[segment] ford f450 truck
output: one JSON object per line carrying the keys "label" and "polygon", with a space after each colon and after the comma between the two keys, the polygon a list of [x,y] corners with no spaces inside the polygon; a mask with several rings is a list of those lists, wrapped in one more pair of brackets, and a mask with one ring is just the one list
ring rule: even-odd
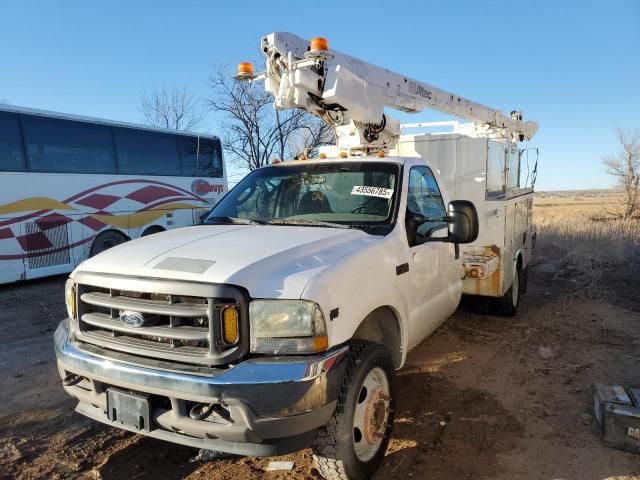
{"label": "ford f450 truck", "polygon": [[[368,478],[381,463],[392,432],[395,399],[394,372],[403,366],[408,352],[454,313],[463,293],[494,298],[500,313],[515,314],[535,236],[530,224],[531,189],[521,184],[523,155],[515,143],[532,136],[532,125],[513,115],[507,118],[474,103],[473,115],[440,98],[442,91],[329,50],[320,38],[309,43],[289,34],[277,34],[263,38],[268,72],[256,75],[243,63],[237,77],[242,80],[266,79],[266,88],[276,95],[276,108],[304,108],[335,124],[338,142],[332,156],[275,163],[252,172],[219,201],[199,225],[161,233],[119,245],[80,264],[70,276],[65,291],[68,315],[55,332],[55,349],[64,389],[78,400],[77,411],[100,422],[183,445],[243,455],[276,455],[312,446],[319,471],[327,478]],[[474,122],[447,134],[400,135],[397,124],[383,115],[381,105],[410,108],[417,110],[429,107],[453,112]],[[508,173],[512,160],[518,164],[513,187]]]}

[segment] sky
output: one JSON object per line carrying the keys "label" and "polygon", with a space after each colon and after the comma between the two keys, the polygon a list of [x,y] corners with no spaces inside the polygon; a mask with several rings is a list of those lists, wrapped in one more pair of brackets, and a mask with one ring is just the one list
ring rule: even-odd
{"label": "sky", "polygon": [[[183,88],[202,100],[212,95],[209,79],[214,66],[255,58],[261,36],[272,31],[288,31],[306,38],[321,36],[329,38],[330,47],[500,110],[522,109],[526,118],[539,122],[539,132],[528,145],[541,149],[536,190],[607,188],[613,185],[600,164],[603,156],[617,152],[614,128],[640,129],[640,1],[438,1],[280,1],[148,0],[70,1],[0,0],[0,103],[134,122],[141,122],[140,101],[142,92],[163,86]],[[397,115],[404,122],[440,120],[443,116],[429,111],[411,116]],[[219,133],[221,119],[209,114],[203,131]]]}

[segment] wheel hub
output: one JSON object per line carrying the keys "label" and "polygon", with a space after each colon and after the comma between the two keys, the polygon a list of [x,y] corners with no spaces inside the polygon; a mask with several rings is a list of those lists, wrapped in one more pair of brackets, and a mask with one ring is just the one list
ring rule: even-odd
{"label": "wheel hub", "polygon": [[388,417],[389,398],[381,387],[379,388],[371,395],[372,399],[367,405],[365,413],[364,426],[364,434],[365,438],[368,443],[374,443],[384,437],[384,433],[386,428],[386,421]]}
{"label": "wheel hub", "polygon": [[353,438],[354,449],[360,461],[367,461],[374,457],[380,448],[385,436],[390,413],[390,404],[389,383],[386,373],[380,368],[375,368],[368,373],[362,385],[357,399],[354,413]]}

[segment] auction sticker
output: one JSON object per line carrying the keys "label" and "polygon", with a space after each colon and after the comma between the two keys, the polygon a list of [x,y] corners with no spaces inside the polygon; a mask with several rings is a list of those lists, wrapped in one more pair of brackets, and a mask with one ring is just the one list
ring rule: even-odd
{"label": "auction sticker", "polygon": [[353,195],[359,195],[376,197],[388,199],[392,197],[394,190],[380,187],[364,186],[354,186],[351,193]]}

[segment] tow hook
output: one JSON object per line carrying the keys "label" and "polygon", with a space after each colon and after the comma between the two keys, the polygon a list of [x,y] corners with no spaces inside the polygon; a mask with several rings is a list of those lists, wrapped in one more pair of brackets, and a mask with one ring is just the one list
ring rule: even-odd
{"label": "tow hook", "polygon": [[62,382],[64,386],[73,386],[81,382],[84,378],[84,377],[78,375],[73,373],[72,373],[70,374],[69,374],[64,378]]}
{"label": "tow hook", "polygon": [[209,416],[210,416],[214,409],[215,403],[208,404],[204,403],[197,403],[190,409],[189,416],[194,420],[203,420]]}

